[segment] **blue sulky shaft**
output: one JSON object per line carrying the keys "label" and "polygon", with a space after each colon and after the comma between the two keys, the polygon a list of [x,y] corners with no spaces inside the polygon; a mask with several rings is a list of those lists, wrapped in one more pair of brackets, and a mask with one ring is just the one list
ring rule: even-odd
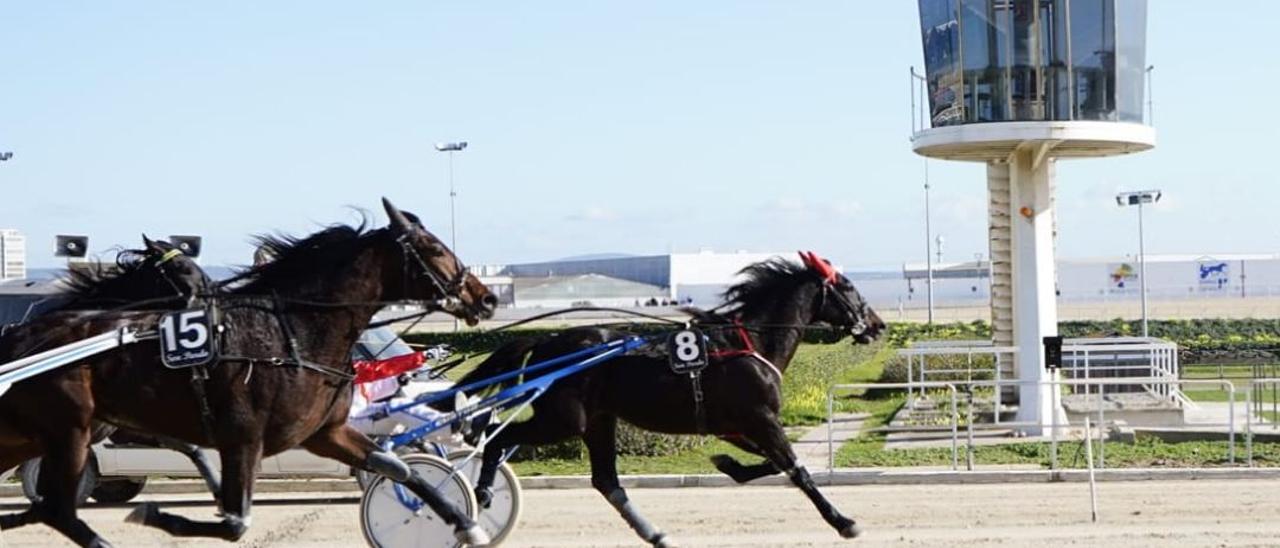
{"label": "blue sulky shaft", "polygon": [[[462,386],[456,386],[446,390],[420,396],[412,401],[386,409],[384,413],[390,415],[416,406],[424,403],[429,404],[445,400],[453,397],[460,392],[465,393],[477,389],[481,389],[524,375],[535,373],[580,358],[604,352],[625,345],[630,341],[643,339],[634,338],[607,342],[548,360],[510,372],[484,379]],[[632,346],[627,351],[640,347]]]}
{"label": "blue sulky shaft", "polygon": [[442,400],[456,393],[479,387],[485,387],[526,374],[577,359],[590,354],[594,354],[579,363],[505,389],[481,401],[436,420],[390,438],[390,447],[399,447],[412,442],[476,410],[507,407],[535,399],[545,393],[554,382],[649,344],[649,338],[632,337],[627,339],[613,341],[539,363],[534,366],[497,376],[443,392],[410,404],[403,405],[388,411],[392,413],[418,404]]}

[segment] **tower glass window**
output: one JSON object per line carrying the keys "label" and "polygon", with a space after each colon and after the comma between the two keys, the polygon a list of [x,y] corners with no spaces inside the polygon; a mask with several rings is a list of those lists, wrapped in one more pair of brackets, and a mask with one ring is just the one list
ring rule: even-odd
{"label": "tower glass window", "polygon": [[971,123],[1015,121],[1096,120],[1142,123],[1147,0],[919,0],[921,28],[932,127]]}

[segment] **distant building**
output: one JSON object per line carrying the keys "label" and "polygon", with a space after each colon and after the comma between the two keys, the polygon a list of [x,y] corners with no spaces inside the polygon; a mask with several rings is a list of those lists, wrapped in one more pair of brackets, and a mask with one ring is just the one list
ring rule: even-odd
{"label": "distant building", "polygon": [[[551,287],[537,290],[539,280],[554,280],[560,284],[590,284],[593,291],[602,292],[609,288],[619,291],[618,295],[611,297],[601,293],[589,300],[598,305],[607,299],[618,304],[633,305],[637,299],[643,304],[649,298],[671,302],[686,303],[691,300],[695,305],[709,307],[719,303],[723,291],[738,280],[737,273],[749,265],[777,257],[798,260],[795,253],[721,253],[704,251],[696,253],[682,253],[648,256],[626,256],[574,259],[533,263],[480,266],[481,273],[510,277],[513,282],[515,307],[552,305],[530,303],[535,301],[564,300],[543,294],[534,299],[521,293],[531,291],[552,291]],[[598,278],[582,278],[587,275],[596,275]],[[564,290],[569,286],[559,285]]]}
{"label": "distant building", "polygon": [[528,308],[561,308],[583,306],[610,307],[630,307],[669,299],[666,290],[662,287],[596,274],[583,274],[572,276],[558,276],[538,278],[513,278],[515,307]]}
{"label": "distant building", "polygon": [[12,229],[0,229],[0,281],[22,279],[27,278],[25,236],[19,231]]}

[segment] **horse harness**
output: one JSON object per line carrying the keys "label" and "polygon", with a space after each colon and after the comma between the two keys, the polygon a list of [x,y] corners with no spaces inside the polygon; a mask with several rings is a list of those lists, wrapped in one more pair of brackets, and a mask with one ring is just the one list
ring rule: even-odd
{"label": "horse harness", "polygon": [[[744,357],[756,360],[765,365],[776,375],[781,384],[782,375],[779,369],[769,360],[760,354],[756,349],[747,329],[740,321],[735,319],[732,327],[741,342],[743,348],[731,348],[713,351],[708,353],[708,357],[713,360],[720,360]],[[686,374],[690,380],[693,397],[695,424],[695,431],[699,434],[708,434],[705,404],[705,395],[702,383],[702,373],[708,363],[700,367],[675,372]]]}
{"label": "horse harness", "polygon": [[[233,355],[221,355],[191,366],[191,385],[200,409],[202,425],[208,438],[214,440],[214,414],[208,398],[205,383],[210,377],[209,370],[210,364],[216,361],[237,361],[246,363],[249,368],[244,382],[248,382],[252,375],[254,365],[259,363],[272,366],[291,366],[337,378],[338,382],[327,406],[325,416],[330,415],[343,394],[343,389],[349,386],[355,378],[355,374],[305,359],[301,354],[296,334],[283,310],[282,301],[278,294],[273,293],[271,311],[286,342],[288,356],[274,356],[265,358]],[[419,266],[419,272],[429,280],[446,302],[445,307],[449,307],[449,301],[459,302],[468,271],[455,256],[456,276],[451,280],[445,280],[436,273],[408,241],[406,235],[396,239],[406,257]],[[211,338],[225,336],[226,331],[221,321],[216,295],[212,298],[202,299],[212,332]],[[412,276],[410,270],[411,261],[405,260],[405,284]],[[189,308],[197,308],[197,297],[193,295],[188,304]],[[167,254],[154,265],[158,267],[174,255]],[[181,290],[167,277],[163,276],[179,294]]]}

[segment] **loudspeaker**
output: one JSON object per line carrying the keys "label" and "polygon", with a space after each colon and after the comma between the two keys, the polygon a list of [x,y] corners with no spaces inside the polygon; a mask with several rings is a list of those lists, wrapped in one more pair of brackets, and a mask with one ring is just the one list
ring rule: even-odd
{"label": "loudspeaker", "polygon": [[184,235],[172,235],[169,237],[170,243],[187,255],[194,258],[200,256],[202,239],[200,236]]}
{"label": "loudspeaker", "polygon": [[77,235],[55,235],[55,256],[59,257],[76,258],[84,258],[87,253],[88,237]]}

